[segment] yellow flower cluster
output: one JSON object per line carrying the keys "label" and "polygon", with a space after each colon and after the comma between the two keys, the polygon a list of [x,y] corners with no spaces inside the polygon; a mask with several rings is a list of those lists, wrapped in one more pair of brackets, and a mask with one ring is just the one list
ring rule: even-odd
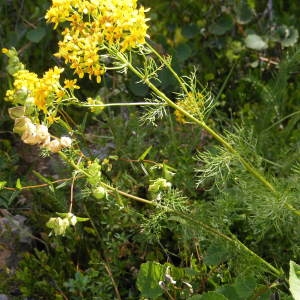
{"label": "yellow flower cluster", "polygon": [[[195,94],[191,92],[187,94],[187,96],[183,99],[178,101],[177,104],[179,106],[186,111],[192,115],[201,119],[204,106],[204,96],[203,94],[199,92]],[[179,110],[175,110],[174,115],[175,113],[176,120],[180,123],[186,123],[186,120],[184,114],[180,111]]]}
{"label": "yellow flower cluster", "polygon": [[[48,128],[52,123],[58,119],[56,116],[58,109],[58,105],[64,100],[73,96],[73,90],[79,88],[76,84],[76,80],[64,80],[64,85],[60,85],[60,76],[64,69],[56,67],[52,68],[45,72],[41,78],[36,74],[27,70],[23,64],[19,61],[17,51],[13,48],[9,50],[5,48],[1,51],[8,56],[9,60],[7,69],[13,77],[13,88],[6,92],[5,100],[11,102],[15,106],[9,109],[9,114],[11,118],[15,120],[14,132],[20,134],[23,142],[32,145],[37,145],[52,152],[57,152],[65,148],[70,147],[72,142],[70,138],[66,137],[57,138],[50,135]],[[41,118],[45,119],[41,123]]]}
{"label": "yellow flower cluster", "polygon": [[123,51],[136,47],[145,42],[147,28],[145,14],[146,10],[142,7],[137,10],[137,0],[89,0],[85,1],[79,0],[53,0],[52,5],[47,12],[45,17],[48,22],[54,23],[54,29],[61,23],[63,23],[64,29],[62,33],[63,38],[59,43],[59,50],[56,56],[63,58],[74,70],[75,73],[81,78],[86,74],[96,77],[97,82],[101,82],[101,76],[105,71],[105,67],[100,58],[100,52],[107,46],[116,45]]}
{"label": "yellow flower cluster", "polygon": [[1,51],[9,57],[9,65],[10,69],[15,69],[15,71],[10,73],[13,77],[13,89],[7,90],[5,100],[11,102],[15,105],[23,105],[26,109],[26,115],[28,115],[35,110],[43,111],[44,114],[47,114],[50,107],[56,110],[56,105],[61,102],[65,98],[70,97],[74,89],[80,89],[76,84],[76,80],[64,80],[64,85],[61,87],[60,80],[61,73],[65,70],[62,68],[54,67],[45,72],[40,79],[37,74],[29,71],[22,66],[22,68],[14,66],[13,63],[17,59],[17,52],[13,49],[9,50],[5,49]]}
{"label": "yellow flower cluster", "polygon": [[34,105],[40,110],[42,110],[46,115],[48,107],[53,105],[53,99],[60,99],[64,96],[64,92],[62,95],[62,88],[59,83],[60,75],[64,70],[61,68],[55,67],[49,70],[44,74],[42,78],[38,78],[37,74],[30,72],[26,69],[18,71],[13,74],[14,80],[13,89],[7,91],[6,94],[5,100],[12,102],[14,104],[21,104],[28,108]]}

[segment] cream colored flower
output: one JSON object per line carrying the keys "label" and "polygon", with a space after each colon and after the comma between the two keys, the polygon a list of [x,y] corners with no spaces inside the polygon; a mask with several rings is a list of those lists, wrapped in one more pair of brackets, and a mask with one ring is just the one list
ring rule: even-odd
{"label": "cream colored flower", "polygon": [[39,141],[38,144],[46,144],[44,143],[48,140],[50,140],[50,134],[49,134],[47,126],[43,125],[36,125],[36,134]]}
{"label": "cream colored flower", "polygon": [[57,139],[55,139],[51,141],[49,142],[51,143],[47,144],[46,148],[51,152],[56,153],[60,151],[62,147],[60,141]]}
{"label": "cream colored flower", "polygon": [[60,143],[63,148],[67,148],[71,147],[72,141],[72,139],[68,137],[64,136],[63,135],[60,139]]}

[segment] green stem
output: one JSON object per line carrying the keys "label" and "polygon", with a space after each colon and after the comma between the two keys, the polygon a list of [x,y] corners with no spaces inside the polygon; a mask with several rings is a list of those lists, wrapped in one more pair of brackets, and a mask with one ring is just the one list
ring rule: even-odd
{"label": "green stem", "polygon": [[[230,237],[202,222],[194,219],[182,213],[160,204],[140,197],[135,196],[120,190],[109,185],[103,182],[99,183],[107,189],[113,192],[117,193],[133,200],[153,206],[157,208],[160,208],[164,210],[177,215],[196,225],[201,227],[208,232],[223,239],[228,241],[236,246],[240,249],[242,249],[251,256],[256,258],[260,263],[270,270],[273,275],[280,277],[282,276],[282,272],[273,266],[262,258],[252,251],[245,245],[242,242],[235,238]],[[82,169],[72,160],[67,157],[64,152],[59,152],[60,157],[78,171],[88,177],[91,177],[91,175]]]}
{"label": "green stem", "polygon": [[148,47],[159,59],[168,69],[172,74],[176,80],[177,80],[185,94],[188,94],[188,91],[186,86],[182,79],[181,79],[172,67],[169,62],[154,49],[150,44],[151,43],[146,43]]}
{"label": "green stem", "polygon": [[195,117],[181,107],[175,103],[161,91],[147,78],[145,78],[144,74],[135,68],[124,56],[117,53],[116,55],[119,60],[125,64],[126,62],[127,67],[136,75],[145,82],[150,89],[158,96],[162,99],[171,107],[179,111],[189,119],[203,128],[227,149],[230,153],[234,154],[245,168],[247,170],[255,177],[265,185],[273,194],[277,194],[276,190],[270,182],[261,174],[249,163],[243,158],[241,156],[221,135],[216,132],[206,124],[203,120],[195,118]]}
{"label": "green stem", "polygon": [[81,107],[104,107],[121,106],[144,106],[142,105],[149,106],[159,106],[163,105],[160,103],[154,102],[156,103],[148,102],[131,102],[127,103],[116,103],[98,104],[85,104],[79,103],[78,105]]}
{"label": "green stem", "polygon": [[283,272],[277,269],[254,252],[251,250],[244,244],[236,238],[234,237],[230,237],[224,234],[204,223],[181,213],[174,211],[170,209],[173,213],[178,215],[182,217],[192,223],[200,226],[208,232],[209,232],[214,235],[220,237],[225,240],[235,245],[238,249],[242,249],[251,256],[255,257],[259,262],[270,270],[273,275],[280,277],[283,275]]}

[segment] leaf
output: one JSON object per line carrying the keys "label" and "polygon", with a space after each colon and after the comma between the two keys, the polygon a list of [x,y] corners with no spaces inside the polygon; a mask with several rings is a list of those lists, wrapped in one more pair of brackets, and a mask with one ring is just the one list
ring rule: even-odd
{"label": "leaf", "polygon": [[66,186],[68,183],[66,180],[65,182],[64,182],[57,186],[56,187],[57,190]]}
{"label": "leaf", "polygon": [[240,298],[245,299],[249,298],[254,292],[256,287],[256,280],[253,276],[249,275],[250,276],[243,276],[236,278],[235,282],[233,286],[235,289]]}
{"label": "leaf", "polygon": [[41,27],[37,27],[37,28],[30,30],[27,32],[26,37],[28,40],[34,43],[39,43],[43,38],[46,34],[46,32],[45,28]]}
{"label": "leaf", "polygon": [[291,292],[291,293],[295,300],[299,300],[300,298],[300,265],[299,265],[292,261],[290,261],[290,265],[289,280],[289,288]]}
{"label": "leaf", "polygon": [[19,191],[20,190],[22,189],[22,185],[19,177],[16,182],[16,187]]}
{"label": "leaf", "polygon": [[152,145],[150,146],[139,156],[138,160],[140,160],[140,161],[145,159],[148,154],[151,150],[152,149]]}
{"label": "leaf", "polygon": [[183,62],[190,57],[192,53],[192,49],[190,48],[188,44],[184,43],[185,44],[181,43],[175,49],[175,55],[178,62]]}
{"label": "leaf", "polygon": [[241,24],[246,24],[250,22],[253,16],[253,11],[249,5],[247,0],[240,0],[240,1],[236,8],[237,20],[238,23]]}
{"label": "leaf", "polygon": [[204,263],[207,265],[217,265],[224,261],[227,257],[228,255],[228,251],[227,247],[220,243],[216,243],[218,244],[213,244],[209,246],[206,256],[204,258]]}
{"label": "leaf", "polygon": [[219,293],[212,291],[213,292],[208,292],[204,294],[200,295],[195,295],[187,299],[188,300],[229,300],[225,296]]}
{"label": "leaf", "polygon": [[299,36],[298,30],[296,28],[292,27],[288,27],[284,25],[281,25],[276,31],[276,32],[278,36],[278,40],[282,45],[284,47],[288,47],[292,46],[297,43]]}
{"label": "leaf", "polygon": [[80,222],[85,222],[91,220],[89,218],[79,217],[77,217],[77,221]]}
{"label": "leaf", "polygon": [[38,172],[34,170],[31,172],[33,172],[35,176],[36,176],[41,180],[46,183],[50,185],[52,185],[52,182],[48,179]]}
{"label": "leaf", "polygon": [[216,20],[217,21],[208,27],[210,28],[208,28],[211,33],[217,35],[222,35],[231,30],[232,29],[234,24],[233,21],[232,17],[228,14],[224,14]]}
{"label": "leaf", "polygon": [[130,90],[135,96],[144,97],[148,94],[149,90],[148,86],[145,84],[141,82],[138,82],[138,78],[137,77],[133,77],[129,82],[128,86]]}
{"label": "leaf", "polygon": [[190,24],[185,26],[184,26],[182,30],[182,33],[184,37],[189,38],[187,39],[193,38],[198,34],[199,34],[200,31],[197,25],[195,24]]}
{"label": "leaf", "polygon": [[150,298],[151,299],[155,299],[163,294],[163,290],[162,289],[159,285],[159,281],[162,280],[164,273],[164,267],[158,263],[156,262],[146,262],[141,265],[137,278],[137,286],[140,292],[142,297]]}
{"label": "leaf", "polygon": [[232,286],[234,285],[221,285],[217,290],[217,291],[226,297],[230,300],[242,300],[238,295],[236,289]]}
{"label": "leaf", "polygon": [[246,47],[255,50],[263,50],[267,48],[268,47],[266,42],[259,36],[255,34],[249,34],[245,39],[245,43]]}

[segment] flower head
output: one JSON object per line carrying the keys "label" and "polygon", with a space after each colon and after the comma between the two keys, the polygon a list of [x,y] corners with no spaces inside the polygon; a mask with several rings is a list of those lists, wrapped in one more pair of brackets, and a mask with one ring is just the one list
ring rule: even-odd
{"label": "flower head", "polygon": [[45,17],[47,21],[54,24],[54,28],[57,28],[60,23],[64,23],[64,29],[62,33],[63,38],[59,43],[59,50],[56,56],[64,59],[71,67],[77,75],[81,78],[86,74],[90,77],[95,76],[98,83],[105,71],[104,63],[101,62],[101,52],[106,47],[117,45],[122,52],[144,43],[147,35],[147,19],[145,15],[146,10],[143,7],[137,8],[137,0],[88,0],[84,1],[74,0],[53,0],[52,5],[47,12]]}

